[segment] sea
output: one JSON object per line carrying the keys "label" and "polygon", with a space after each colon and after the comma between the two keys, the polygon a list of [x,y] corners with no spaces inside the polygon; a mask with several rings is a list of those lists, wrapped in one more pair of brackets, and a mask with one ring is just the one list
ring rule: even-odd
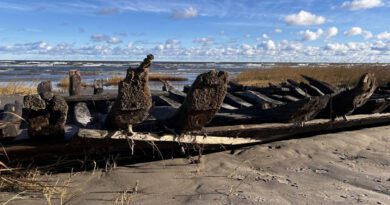
{"label": "sea", "polygon": [[[80,71],[84,82],[91,83],[96,79],[101,79],[105,80],[115,76],[125,76],[126,71],[129,67],[136,68],[141,62],[129,61],[3,61],[0,61],[0,86],[12,83],[33,84],[37,84],[42,81],[51,80],[54,87],[63,79],[68,76],[68,71],[75,69]],[[227,71],[232,79],[242,71],[252,69],[271,69],[282,64],[285,66],[298,67],[305,67],[314,63],[283,63],[261,62],[257,63],[241,62],[152,62],[151,72],[183,77],[188,79],[184,81],[171,82],[176,88],[180,89],[186,85],[190,85],[200,73],[206,72],[213,69]],[[157,82],[151,82],[152,89],[161,89],[161,83]],[[314,65],[321,67],[326,67],[330,64],[322,63],[317,63]],[[108,87],[108,89],[117,89],[114,87]]]}

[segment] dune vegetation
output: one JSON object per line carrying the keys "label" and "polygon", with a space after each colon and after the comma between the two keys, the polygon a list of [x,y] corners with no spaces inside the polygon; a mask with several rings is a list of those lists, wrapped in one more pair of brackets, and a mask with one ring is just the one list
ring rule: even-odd
{"label": "dune vegetation", "polygon": [[309,76],[329,83],[341,87],[346,87],[354,85],[359,78],[359,77],[368,72],[374,73],[380,85],[385,85],[390,83],[390,66],[382,66],[373,64],[373,65],[368,64],[366,65],[358,65],[354,66],[342,65],[332,65],[328,67],[309,66],[307,67],[296,67],[280,66],[275,68],[265,69],[253,69],[244,71],[235,78],[235,81],[241,84],[256,86],[267,86],[271,83],[277,84],[286,81],[288,78],[296,81],[302,81],[304,80],[301,75]]}

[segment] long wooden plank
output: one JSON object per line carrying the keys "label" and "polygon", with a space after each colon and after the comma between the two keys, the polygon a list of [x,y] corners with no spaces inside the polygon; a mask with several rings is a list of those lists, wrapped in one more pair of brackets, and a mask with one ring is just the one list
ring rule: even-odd
{"label": "long wooden plank", "polygon": [[[211,136],[210,140],[202,135],[196,135],[195,140],[193,135],[190,135],[179,142],[212,143],[210,148],[221,149],[220,142],[225,143],[229,142],[239,145],[247,145],[271,141],[287,139],[302,135],[314,133],[321,133],[343,129],[358,129],[367,126],[390,124],[390,113],[386,114],[360,115],[351,115],[348,121],[340,120],[333,121],[325,120],[315,120],[307,122],[302,126],[298,126],[293,123],[270,123],[250,125],[221,126],[217,127],[208,127],[203,130],[207,136]],[[89,134],[80,132],[81,137],[68,141],[34,142],[15,145],[4,145],[4,149],[0,150],[0,160],[15,160],[28,159],[40,157],[44,159],[49,156],[74,155],[78,155],[92,152],[104,154],[101,152],[117,151],[124,149],[128,150],[128,154],[131,154],[129,147],[134,144],[133,150],[156,149],[156,147],[161,150],[168,149],[170,150],[179,148],[178,138],[169,134],[164,137],[144,133],[134,140],[128,138],[122,139],[113,139],[104,131],[97,131],[101,134]],[[114,132],[114,136],[118,136],[115,138],[123,138],[120,133]]]}
{"label": "long wooden plank", "polygon": [[[64,97],[66,102],[69,103],[82,102],[101,101],[115,101],[115,100],[117,97],[117,93],[101,93],[103,94],[95,95],[89,95],[71,96],[66,96]],[[155,96],[169,96],[169,93],[165,91],[152,91],[152,95]]]}
{"label": "long wooden plank", "polygon": [[349,129],[354,128],[359,129],[365,126],[370,126],[378,124],[390,124],[390,113],[386,113],[382,114],[360,115],[350,115],[347,121],[341,119],[337,119],[333,122],[329,120],[323,119],[318,119],[306,122],[305,122],[303,126],[299,126],[294,123],[270,123],[247,125],[222,126],[216,127],[206,127],[204,130],[207,134],[215,136],[220,136],[233,137],[237,136],[242,137],[248,137],[257,139],[261,139],[266,137],[275,136],[276,138],[290,136],[298,134],[306,134],[316,132],[323,132],[335,130],[340,129]]}

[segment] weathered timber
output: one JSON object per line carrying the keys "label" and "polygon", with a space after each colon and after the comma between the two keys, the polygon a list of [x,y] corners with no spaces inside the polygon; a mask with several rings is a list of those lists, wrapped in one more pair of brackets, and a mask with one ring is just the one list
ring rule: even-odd
{"label": "weathered timber", "polygon": [[368,114],[381,113],[385,111],[390,105],[390,100],[388,100],[385,98],[380,98],[376,99],[370,99],[362,106],[354,110],[353,114]]}
{"label": "weathered timber", "polygon": [[337,117],[344,117],[352,113],[356,109],[364,105],[374,92],[377,86],[377,82],[375,76],[370,73],[366,73],[361,77],[356,86],[352,89],[343,91],[334,95],[330,100],[326,108],[321,112],[320,117],[335,119]]}
{"label": "weathered timber", "polygon": [[174,108],[178,108],[182,105],[180,103],[168,97],[164,96],[155,96],[157,97],[153,99],[156,105],[157,104],[161,106],[170,106]]}
{"label": "weathered timber", "polygon": [[294,97],[290,95],[284,95],[275,94],[268,96],[276,100],[288,103],[291,102],[295,102],[301,100],[298,98]]}
{"label": "weathered timber", "polygon": [[166,126],[173,128],[177,131],[182,132],[192,131],[195,130],[199,130],[214,117],[215,113],[219,110],[222,104],[226,94],[227,90],[227,80],[228,76],[227,72],[211,70],[211,71],[199,75],[194,82],[191,87],[188,93],[186,98],[179,109],[172,118],[168,119],[166,123]]}
{"label": "weathered timber", "polygon": [[16,137],[19,133],[21,123],[22,115],[22,105],[19,101],[15,101],[15,103],[12,103],[6,104],[5,103],[3,112],[1,114],[2,116],[2,120],[0,124],[0,139],[3,138],[12,138]]}
{"label": "weathered timber", "polygon": [[239,108],[243,108],[252,106],[252,104],[248,102],[247,102],[244,100],[229,93],[227,93],[224,99],[224,103]]}
{"label": "weathered timber", "polygon": [[69,73],[69,94],[70,96],[79,95],[81,94],[81,88],[82,84],[80,72],[77,70],[70,70]]}
{"label": "weathered timber", "polygon": [[168,91],[173,90],[175,89],[172,84],[168,81],[166,80],[160,80],[162,79],[158,80],[163,84],[162,89],[162,91]]}
{"label": "weathered timber", "polygon": [[250,124],[278,122],[302,123],[310,120],[315,118],[319,112],[325,108],[328,103],[330,96],[319,96],[310,98],[306,98],[298,101],[279,106],[274,108],[266,109],[262,109],[258,106],[253,106],[249,108],[239,109],[235,110],[225,111],[225,113],[218,114],[212,121],[210,125],[214,126],[217,125]]}
{"label": "weathered timber", "polygon": [[221,106],[221,110],[220,108],[221,111],[226,110],[230,110],[239,109],[235,107],[225,103],[224,102]]}
{"label": "weathered timber", "polygon": [[270,107],[276,107],[276,106],[285,104],[286,103],[267,97],[267,96],[255,91],[249,90],[244,90],[246,91],[237,92],[233,93],[233,94],[238,96],[243,99],[255,105],[258,104],[268,104],[272,106]]}
{"label": "weathered timber", "polygon": [[287,82],[291,85],[296,86],[294,87],[299,87],[300,83],[299,83],[296,81],[291,79],[287,79]]}
{"label": "weathered timber", "polygon": [[300,135],[314,133],[312,134],[322,133],[322,134],[330,131],[334,131],[342,129],[351,129],[355,128],[360,129],[364,127],[376,125],[390,124],[390,113],[386,113],[382,114],[360,115],[351,115],[347,121],[340,119],[336,119],[334,122],[327,119],[317,119],[306,122],[303,126],[300,126],[295,123],[268,123],[248,125],[219,126],[217,127],[208,127],[204,128],[204,132],[209,135],[231,137],[246,137],[265,140],[277,140],[288,139],[288,137],[300,134]]}
{"label": "weathered timber", "polygon": [[325,95],[321,90],[314,86],[313,85],[302,82],[300,82],[299,87],[306,92],[312,96],[321,96]]}
{"label": "weathered timber", "polygon": [[54,96],[52,90],[52,86],[51,81],[43,81],[38,84],[37,89],[38,94],[40,95],[42,99],[47,100],[51,100],[53,97]]}
{"label": "weathered timber", "polygon": [[309,82],[312,86],[316,87],[322,92],[325,94],[330,94],[335,93],[339,90],[338,89],[328,83],[324,82],[308,76],[302,75],[303,78]]}
{"label": "weathered timber", "polygon": [[[9,159],[13,161],[32,159],[39,157],[45,159],[49,156],[61,156],[74,155],[85,156],[86,153],[94,153],[101,154],[123,150],[128,152],[132,150],[134,154],[140,153],[144,154],[146,150],[155,150],[156,146],[160,151],[167,150],[180,150],[180,144],[188,143],[187,145],[195,144],[202,145],[205,149],[224,150],[235,147],[231,147],[226,143],[231,142],[238,146],[242,146],[279,140],[292,139],[298,137],[308,137],[320,133],[324,133],[349,129],[360,129],[364,127],[378,125],[386,125],[390,124],[390,113],[386,114],[360,115],[352,115],[348,121],[340,120],[331,121],[324,119],[318,119],[306,122],[304,126],[298,126],[293,123],[270,123],[247,125],[219,126],[220,127],[205,127],[204,132],[208,136],[192,134],[183,138],[172,135],[158,135],[142,133],[132,140],[131,136],[127,136],[119,132],[109,132],[102,130],[89,130],[81,129],[78,137],[68,141],[32,142],[4,145],[4,149],[0,151],[0,161]],[[135,141],[133,148],[130,149],[128,142]],[[210,141],[206,140],[211,136]],[[220,144],[227,145],[222,147]],[[149,140],[153,140],[152,144]]]}
{"label": "weathered timber", "polygon": [[46,101],[42,99],[39,95],[28,95],[24,97],[24,107],[27,111],[27,115],[28,133],[31,138],[43,138],[47,137],[52,138],[63,138],[65,134],[65,124],[67,117],[68,110],[68,106],[65,100],[60,96],[55,95],[51,100]]}
{"label": "weathered timber", "polygon": [[102,94],[104,91],[104,86],[103,79],[95,79],[94,82],[93,86],[94,88],[94,95]]}
{"label": "weathered timber", "polygon": [[289,94],[300,99],[304,98],[311,97],[311,95],[300,88],[299,85],[295,85],[295,81],[294,84],[288,83],[286,83],[285,87],[289,88],[290,90]]}
{"label": "weathered timber", "polygon": [[150,53],[144,60],[138,68],[136,69],[129,68],[127,71],[126,78],[119,83],[118,90],[118,94],[117,98],[108,115],[106,121],[106,125],[111,129],[122,129],[126,130],[130,127],[128,126],[139,123],[143,121],[148,117],[150,108],[152,107],[152,98],[150,90],[148,86],[148,73],[151,62],[154,58]]}
{"label": "weathered timber", "polygon": [[181,103],[183,103],[185,98],[186,98],[187,94],[183,92],[173,89],[172,89],[168,91],[169,98],[173,99],[178,102]]}

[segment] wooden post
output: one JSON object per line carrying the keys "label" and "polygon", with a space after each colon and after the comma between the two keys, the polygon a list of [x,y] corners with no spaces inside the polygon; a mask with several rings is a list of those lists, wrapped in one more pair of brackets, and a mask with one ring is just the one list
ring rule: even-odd
{"label": "wooden post", "polygon": [[94,82],[94,95],[101,94],[102,94],[104,90],[103,85],[103,79],[95,79]]}
{"label": "wooden post", "polygon": [[70,70],[69,73],[69,95],[72,96],[76,95],[80,95],[81,91],[81,87],[82,85],[80,72],[77,70]]}

